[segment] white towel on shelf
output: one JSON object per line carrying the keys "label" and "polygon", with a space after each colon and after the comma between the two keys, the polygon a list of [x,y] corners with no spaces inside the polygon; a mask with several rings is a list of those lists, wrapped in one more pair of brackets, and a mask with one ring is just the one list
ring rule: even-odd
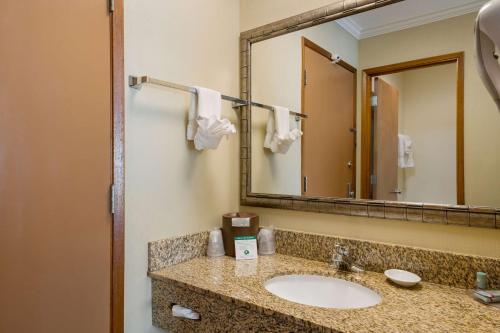
{"label": "white towel on shelf", "polygon": [[194,96],[190,106],[188,118],[187,135],[187,140],[193,140],[197,150],[211,149],[215,149],[219,146],[220,141],[223,136],[236,133],[235,126],[226,119],[221,119],[221,96],[220,92],[201,87],[195,87],[197,92]]}
{"label": "white towel on shelf", "polygon": [[413,143],[411,139],[408,135],[398,134],[398,164],[399,168],[411,168],[415,166],[413,155]]}
{"label": "white towel on shelf", "polygon": [[264,147],[269,149],[274,153],[286,154],[292,143],[300,137],[302,133],[299,129],[295,128],[291,129],[289,120],[290,112],[287,108],[277,106],[273,106],[274,110],[269,116],[266,128],[266,134],[264,142]]}

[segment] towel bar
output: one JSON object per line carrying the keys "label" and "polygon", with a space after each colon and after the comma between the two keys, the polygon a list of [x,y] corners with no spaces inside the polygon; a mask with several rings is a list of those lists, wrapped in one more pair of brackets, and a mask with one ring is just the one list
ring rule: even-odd
{"label": "towel bar", "polygon": [[[153,84],[180,90],[196,94],[196,89],[192,87],[170,82],[157,79],[147,76],[129,76],[129,87],[136,89],[141,89],[143,84]],[[248,105],[248,101],[230,96],[225,95],[221,95],[221,99],[233,102],[233,108],[235,108]],[[251,105],[257,107],[266,109],[274,112],[274,107],[272,106],[256,102],[251,102]],[[307,118],[307,115],[298,112],[290,111],[290,115],[291,114],[297,117],[303,118]]]}

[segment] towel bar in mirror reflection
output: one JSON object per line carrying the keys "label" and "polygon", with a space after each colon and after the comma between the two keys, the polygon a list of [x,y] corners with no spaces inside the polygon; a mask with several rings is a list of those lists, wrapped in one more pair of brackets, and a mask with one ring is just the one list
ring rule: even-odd
{"label": "towel bar in mirror reflection", "polygon": [[[358,6],[342,1],[240,33],[242,92],[270,104],[283,103],[311,117],[302,124],[303,137],[292,144],[286,154],[270,154],[264,147],[267,115],[258,109],[244,110],[249,120],[241,148],[241,204],[246,205],[400,219],[438,223],[499,227],[498,215],[500,204],[500,151],[485,143],[500,143],[500,120],[495,105],[482,85],[474,63],[474,24],[479,9],[488,0],[425,1],[417,0],[364,0]],[[476,216],[483,216],[487,221],[475,221]]]}
{"label": "towel bar in mirror reflection", "polygon": [[[156,85],[175,89],[195,94],[197,93],[196,89],[193,87],[153,78],[146,75],[141,76],[129,76],[129,87],[136,89],[141,89],[143,84],[152,84]],[[237,108],[248,105],[248,101],[238,98],[222,94],[221,97],[224,100],[228,101],[233,102],[233,108]],[[273,106],[260,103],[256,102],[251,102],[251,105],[256,107],[265,109],[274,112],[274,108]],[[307,115],[298,112],[290,111],[290,114],[298,118],[307,118]]]}

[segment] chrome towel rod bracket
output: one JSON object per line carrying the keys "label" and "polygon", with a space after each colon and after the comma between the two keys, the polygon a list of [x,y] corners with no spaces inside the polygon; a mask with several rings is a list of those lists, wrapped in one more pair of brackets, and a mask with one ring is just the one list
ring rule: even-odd
{"label": "chrome towel rod bracket", "polygon": [[[147,76],[129,76],[129,87],[139,90],[141,89],[143,84],[153,84],[157,85],[176,89],[196,94],[196,89],[193,87],[183,85],[161,80],[157,79]],[[237,108],[248,105],[248,102],[245,100],[225,95],[221,95],[221,99],[233,102],[232,107]],[[256,102],[249,103],[253,106],[266,109],[270,111],[274,112],[274,107]],[[307,118],[307,115],[291,111],[289,112],[296,117]]]}
{"label": "chrome towel rod bracket", "polygon": [[149,83],[149,77],[147,76],[129,76],[129,87],[133,88],[134,89],[139,90],[142,88],[142,84]]}

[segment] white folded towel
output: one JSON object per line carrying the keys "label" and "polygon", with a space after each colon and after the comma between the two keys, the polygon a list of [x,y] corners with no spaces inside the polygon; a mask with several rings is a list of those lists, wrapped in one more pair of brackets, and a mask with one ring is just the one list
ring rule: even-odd
{"label": "white folded towel", "polygon": [[415,166],[413,155],[413,144],[411,139],[408,135],[398,134],[398,166],[401,168],[411,168]]}
{"label": "white folded towel", "polygon": [[194,140],[196,150],[212,149],[216,149],[220,142],[222,136],[236,133],[235,126],[226,119],[221,119],[221,94],[213,90],[201,87],[195,87],[197,92],[192,100],[189,111],[187,131],[187,140]]}
{"label": "white folded towel", "polygon": [[273,106],[274,110],[274,114],[270,114],[267,124],[266,131],[266,136],[264,142],[264,147],[270,149],[274,153],[286,154],[292,143],[299,138],[303,133],[297,128],[290,129],[289,117],[290,113],[289,109],[277,106]]}

